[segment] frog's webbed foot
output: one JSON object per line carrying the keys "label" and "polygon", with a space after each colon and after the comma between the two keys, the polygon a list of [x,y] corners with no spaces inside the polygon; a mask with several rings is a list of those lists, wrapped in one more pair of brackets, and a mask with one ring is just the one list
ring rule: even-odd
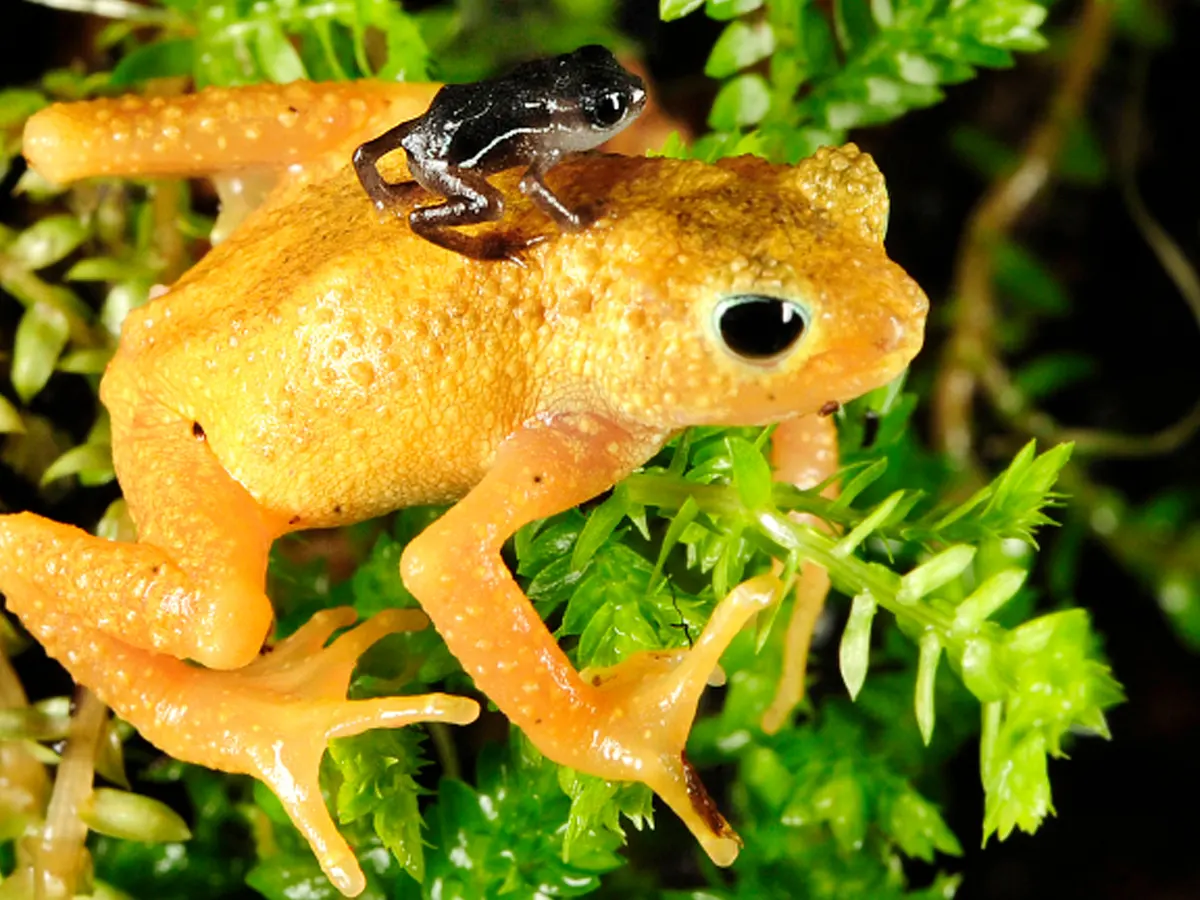
{"label": "frog's webbed foot", "polygon": [[687,825],[711,858],[720,865],[730,865],[736,857],[741,841],[720,813],[685,756],[684,749],[702,693],[727,646],[753,615],[774,601],[780,586],[774,575],[754,577],[736,588],[718,605],[704,631],[690,650],[642,653],[604,670],[585,670],[580,676],[596,689],[598,713],[604,720],[587,752],[590,757],[588,770],[607,777],[642,781],[652,788]]}
{"label": "frog's webbed foot", "polygon": [[[325,805],[318,783],[319,763],[329,740],[380,727],[395,727],[429,720],[465,724],[477,718],[478,705],[469,699],[438,694],[346,700],[346,689],[359,655],[388,633],[424,628],[428,619],[416,610],[383,611],[325,646],[332,633],[354,623],[354,611],[344,608],[319,612],[301,629],[254,662],[238,671],[220,672],[198,670],[177,711],[177,725],[190,732],[190,747],[175,747],[159,733],[146,735],[170,752],[229,771],[240,772],[259,778],[277,795],[297,828],[305,835],[325,873],[339,890],[350,896],[360,893],[366,883],[353,853],[338,832]],[[198,760],[196,742],[208,738],[208,746],[199,751],[208,755]]]}

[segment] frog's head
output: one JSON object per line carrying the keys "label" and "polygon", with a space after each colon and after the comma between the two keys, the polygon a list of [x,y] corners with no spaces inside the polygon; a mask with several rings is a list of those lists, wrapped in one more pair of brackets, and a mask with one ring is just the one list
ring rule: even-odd
{"label": "frog's head", "polygon": [[824,149],[796,167],[779,167],[751,157],[726,160],[716,166],[653,159],[614,190],[597,252],[606,257],[592,283],[601,300],[594,311],[605,321],[590,361],[606,403],[624,418],[651,426],[671,428],[694,424],[763,424],[817,411],[831,401],[844,402],[897,377],[921,347],[928,300],[914,281],[887,257],[882,244],[888,205],[882,177],[870,157],[849,145]]}
{"label": "frog's head", "polygon": [[598,45],[588,45],[556,59],[555,77],[559,82],[556,92],[564,98],[570,98],[572,126],[561,131],[558,141],[564,151],[588,150],[597,146],[624,129],[640,114],[646,104],[647,96],[642,80],[621,66],[610,51]]}

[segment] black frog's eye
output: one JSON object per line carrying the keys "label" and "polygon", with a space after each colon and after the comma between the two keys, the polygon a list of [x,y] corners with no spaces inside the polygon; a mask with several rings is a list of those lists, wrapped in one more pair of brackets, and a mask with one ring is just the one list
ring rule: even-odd
{"label": "black frog's eye", "polygon": [[782,355],[797,345],[806,328],[808,312],[798,302],[762,295],[744,294],[725,298],[717,307],[715,313],[716,328],[725,347],[736,356],[755,362],[766,362]]}
{"label": "black frog's eye", "polygon": [[622,92],[611,91],[603,94],[593,100],[587,107],[587,114],[592,124],[599,128],[608,128],[618,123],[624,116],[628,108],[628,99]]}

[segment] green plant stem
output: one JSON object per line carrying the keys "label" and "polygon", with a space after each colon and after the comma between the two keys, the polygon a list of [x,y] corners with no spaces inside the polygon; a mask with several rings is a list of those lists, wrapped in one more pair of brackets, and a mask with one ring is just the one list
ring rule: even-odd
{"label": "green plant stem", "polygon": [[[644,473],[629,477],[623,486],[634,503],[678,510],[690,497],[702,512],[717,516],[749,516],[764,536],[789,552],[794,552],[823,566],[840,590],[851,595],[869,591],[878,603],[898,618],[905,619],[919,630],[935,632],[943,646],[952,657],[959,657],[965,648],[967,635],[950,611],[943,611],[925,602],[906,603],[898,599],[899,577],[884,567],[872,564],[853,556],[843,556],[836,551],[838,540],[814,528],[791,521],[783,511],[769,509],[749,511],[741,504],[736,488],[712,485],[698,485],[673,476]],[[825,509],[818,498],[813,498],[809,511],[821,514]]]}
{"label": "green plant stem", "polygon": [[425,727],[430,736],[438,761],[442,768],[445,777],[458,779],[462,777],[460,763],[452,734],[449,727],[443,723],[433,722],[426,722]]}
{"label": "green plant stem", "polygon": [[43,304],[61,313],[68,323],[70,340],[76,348],[93,348],[106,346],[106,339],[100,330],[84,319],[79,302],[66,290],[46,282],[33,272],[15,263],[0,252],[0,286],[25,305]]}

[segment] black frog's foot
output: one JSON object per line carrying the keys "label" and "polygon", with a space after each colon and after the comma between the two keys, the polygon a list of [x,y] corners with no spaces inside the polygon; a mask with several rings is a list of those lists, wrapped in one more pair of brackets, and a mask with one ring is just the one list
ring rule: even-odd
{"label": "black frog's foot", "polygon": [[414,233],[434,244],[468,258],[483,261],[505,261],[525,266],[525,251],[548,239],[545,235],[526,236],[517,231],[502,228],[475,235],[468,235],[447,226],[432,225],[410,214],[409,222]]}
{"label": "black frog's foot", "polygon": [[603,206],[598,203],[582,203],[572,209],[575,224],[571,227],[560,226],[564,232],[575,233],[586,230],[598,221],[603,216]]}

